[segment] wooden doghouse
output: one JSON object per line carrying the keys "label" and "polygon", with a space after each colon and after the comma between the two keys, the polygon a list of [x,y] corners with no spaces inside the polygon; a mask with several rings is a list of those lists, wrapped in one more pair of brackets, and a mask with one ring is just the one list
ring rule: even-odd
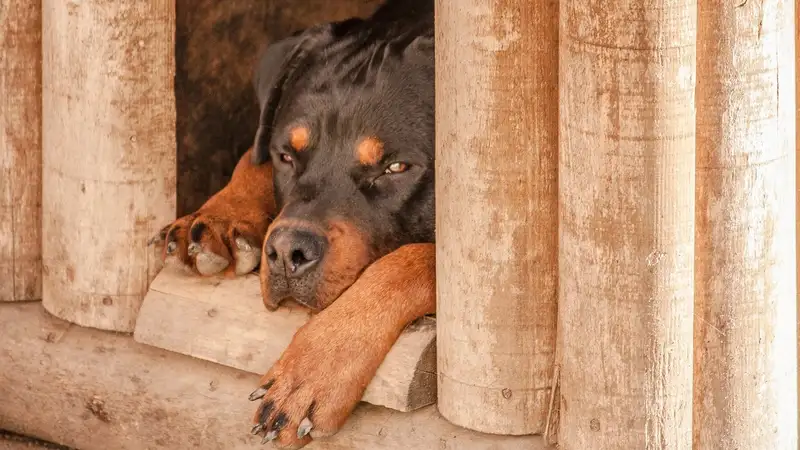
{"label": "wooden doghouse", "polygon": [[[690,449],[793,450],[798,448],[797,234],[798,62],[800,0],[749,1],[679,0],[604,2],[597,0],[437,0],[437,318],[418,321],[396,343],[348,424],[336,437],[309,446],[322,449],[546,449],[556,442],[562,450]],[[162,266],[147,242],[166,222],[193,210],[226,182],[235,162],[251,142],[258,116],[249,78],[260,45],[319,21],[369,13],[379,0],[170,1],[33,0],[0,2],[0,347],[0,427],[86,450],[207,448],[246,449],[257,443],[247,432],[253,406],[245,397],[306,318],[302,310],[286,308],[271,314],[261,307],[256,277],[196,279]]]}

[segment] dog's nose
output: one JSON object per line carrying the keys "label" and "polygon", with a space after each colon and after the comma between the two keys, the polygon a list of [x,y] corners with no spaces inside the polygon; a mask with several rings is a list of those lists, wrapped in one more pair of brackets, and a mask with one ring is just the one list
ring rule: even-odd
{"label": "dog's nose", "polygon": [[269,268],[271,272],[283,275],[292,278],[298,278],[315,268],[324,255],[327,244],[326,238],[310,231],[287,228],[274,229],[268,239],[265,246]]}

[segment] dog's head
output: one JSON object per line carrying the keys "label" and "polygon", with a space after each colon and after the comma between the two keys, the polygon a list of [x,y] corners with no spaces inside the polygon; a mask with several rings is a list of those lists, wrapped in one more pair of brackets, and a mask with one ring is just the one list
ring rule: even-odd
{"label": "dog's head", "polygon": [[357,19],[307,30],[270,46],[260,61],[255,80],[262,114],[253,152],[254,163],[273,163],[275,197],[280,211],[267,232],[262,253],[261,282],[265,305],[272,310],[289,297],[315,310],[324,309],[349,287],[369,264],[406,243],[434,241],[434,62],[432,33],[368,27],[366,22]]}

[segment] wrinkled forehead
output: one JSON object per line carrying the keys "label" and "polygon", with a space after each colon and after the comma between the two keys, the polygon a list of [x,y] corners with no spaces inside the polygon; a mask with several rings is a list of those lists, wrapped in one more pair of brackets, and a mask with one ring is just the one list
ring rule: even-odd
{"label": "wrinkled forehead", "polygon": [[394,148],[421,149],[431,147],[433,140],[433,110],[431,102],[424,102],[424,95],[410,87],[388,83],[367,86],[354,85],[335,87],[326,86],[322,89],[297,89],[283,108],[276,122],[276,138],[285,140],[297,129],[308,130],[308,139],[316,145],[328,147],[353,147],[368,137],[377,138],[384,144]]}

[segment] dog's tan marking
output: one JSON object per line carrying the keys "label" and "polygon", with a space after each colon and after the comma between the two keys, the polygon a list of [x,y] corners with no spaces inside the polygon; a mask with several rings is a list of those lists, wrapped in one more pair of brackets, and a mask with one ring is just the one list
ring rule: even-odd
{"label": "dog's tan marking", "polygon": [[361,140],[356,147],[356,157],[362,165],[375,165],[380,161],[384,153],[384,145],[377,137],[368,137]]}
{"label": "dog's tan marking", "polygon": [[289,142],[291,146],[294,150],[299,152],[304,150],[308,147],[310,135],[310,131],[307,127],[303,126],[296,126],[290,130],[289,135]]}

